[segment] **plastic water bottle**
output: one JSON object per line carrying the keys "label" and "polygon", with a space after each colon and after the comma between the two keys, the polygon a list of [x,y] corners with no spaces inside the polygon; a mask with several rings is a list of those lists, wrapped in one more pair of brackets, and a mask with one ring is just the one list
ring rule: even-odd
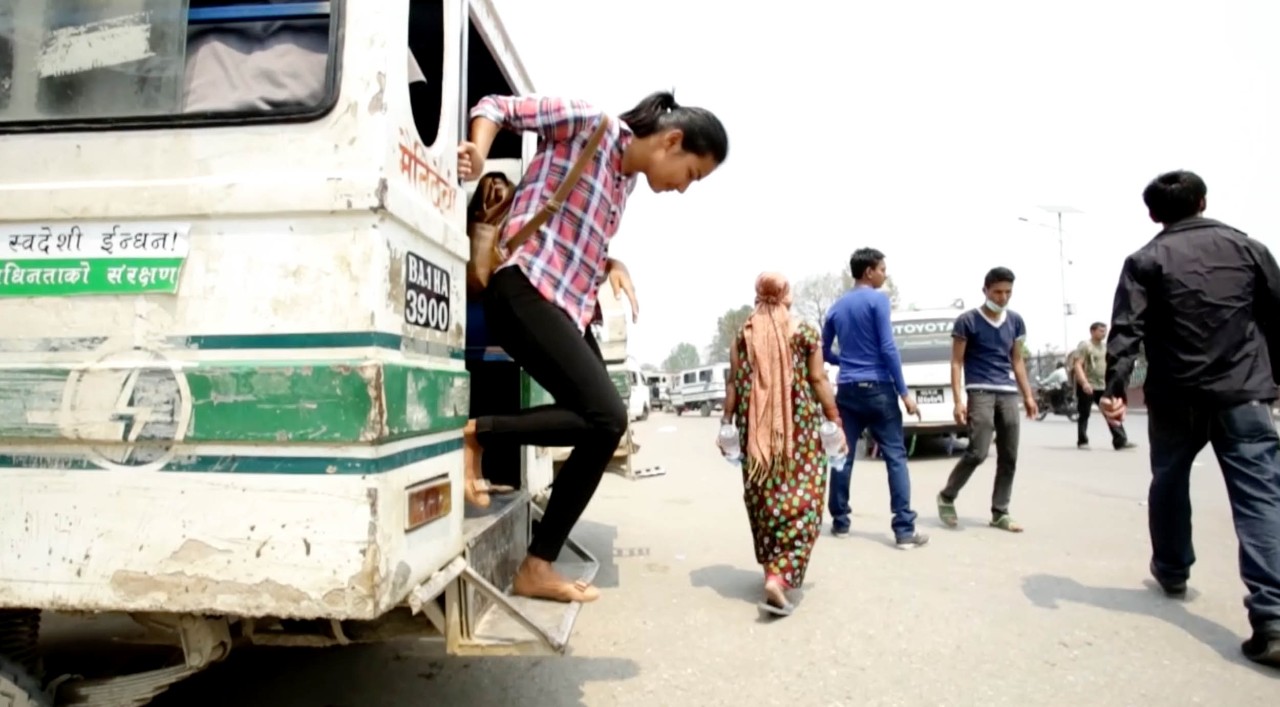
{"label": "plastic water bottle", "polygon": [[839,425],[829,420],[821,425],[819,432],[824,451],[828,458],[829,465],[836,468],[842,468],[847,458],[847,450],[842,449],[843,436]]}
{"label": "plastic water bottle", "polygon": [[721,449],[726,460],[731,464],[738,465],[741,461],[742,456],[741,452],[739,433],[738,429],[733,424],[723,424],[719,431],[719,437]]}

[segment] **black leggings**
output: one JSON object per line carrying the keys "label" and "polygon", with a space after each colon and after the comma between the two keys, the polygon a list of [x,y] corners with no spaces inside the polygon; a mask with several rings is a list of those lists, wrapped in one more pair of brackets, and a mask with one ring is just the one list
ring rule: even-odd
{"label": "black leggings", "polygon": [[476,423],[477,442],[483,447],[494,443],[574,448],[558,473],[543,519],[535,525],[529,553],[554,563],[570,531],[588,505],[628,425],[627,410],[609,376],[597,344],[589,329],[584,336],[564,311],[543,297],[518,267],[506,267],[494,274],[484,294],[484,307],[487,327],[503,350],[554,398],[555,404],[526,409],[514,414],[479,417]]}

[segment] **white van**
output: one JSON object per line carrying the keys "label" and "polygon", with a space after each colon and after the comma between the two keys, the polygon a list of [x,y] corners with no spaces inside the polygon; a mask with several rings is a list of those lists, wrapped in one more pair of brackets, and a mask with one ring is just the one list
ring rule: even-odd
{"label": "white van", "polygon": [[662,410],[671,409],[671,391],[672,381],[677,375],[663,372],[649,372],[644,374],[644,380],[649,392],[651,409]]}
{"label": "white van", "polygon": [[726,394],[726,388],[730,367],[728,363],[720,363],[681,371],[673,386],[671,395],[672,405],[678,416],[688,411],[697,410],[704,417],[709,417],[714,410],[723,410]]}
{"label": "white van", "polygon": [[942,435],[951,437],[964,435],[965,429],[954,421],[954,401],[950,381],[950,365],[952,346],[951,334],[956,318],[964,311],[962,302],[957,301],[952,307],[936,309],[896,311],[891,314],[893,335],[900,354],[904,377],[910,395],[915,398],[921,417],[905,416],[904,425],[909,447],[914,447],[915,441],[911,437]]}
{"label": "white van", "polygon": [[634,421],[643,421],[647,419],[651,411],[650,389],[645,380],[645,375],[637,361],[631,356],[624,363],[610,367],[610,373],[620,394],[627,405],[629,420]]}

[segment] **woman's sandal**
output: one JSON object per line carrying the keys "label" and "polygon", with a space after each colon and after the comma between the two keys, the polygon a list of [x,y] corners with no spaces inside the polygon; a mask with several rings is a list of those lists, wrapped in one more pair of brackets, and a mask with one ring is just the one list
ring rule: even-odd
{"label": "woman's sandal", "polygon": [[795,606],[786,597],[785,592],[787,588],[786,582],[779,577],[771,575],[766,579],[765,586],[766,599],[759,602],[758,608],[764,613],[780,617],[790,616],[794,612]]}

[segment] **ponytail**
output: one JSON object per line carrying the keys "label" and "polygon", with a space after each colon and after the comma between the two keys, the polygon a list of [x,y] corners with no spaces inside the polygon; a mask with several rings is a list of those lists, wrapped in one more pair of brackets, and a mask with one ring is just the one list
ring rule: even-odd
{"label": "ponytail", "polygon": [[637,138],[645,138],[667,129],[680,129],[683,135],[681,148],[700,157],[710,156],[720,165],[727,156],[728,141],[726,129],[715,115],[703,108],[680,106],[671,91],[654,92],[643,99],[635,107],[619,116]]}
{"label": "ponytail", "polygon": [[620,116],[637,137],[644,138],[658,132],[662,116],[679,108],[672,92],[654,92],[643,99],[633,108]]}

